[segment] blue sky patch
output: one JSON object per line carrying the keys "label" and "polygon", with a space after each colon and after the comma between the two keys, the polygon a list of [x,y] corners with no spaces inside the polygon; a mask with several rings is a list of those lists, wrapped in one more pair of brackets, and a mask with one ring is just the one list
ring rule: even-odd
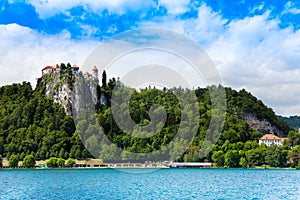
{"label": "blue sky patch", "polygon": [[[300,28],[300,7],[298,2],[265,0],[238,1],[234,0],[219,0],[191,1],[186,12],[175,14],[169,14],[167,7],[157,1],[152,1],[154,6],[148,7],[143,10],[134,11],[130,10],[121,14],[105,9],[95,11],[86,5],[78,5],[56,13],[52,16],[42,19],[37,12],[34,6],[28,3],[19,1],[10,3],[5,0],[0,3],[0,24],[7,24],[14,23],[48,34],[57,34],[66,30],[70,32],[73,39],[81,39],[89,37],[102,39],[127,30],[138,27],[140,23],[152,21],[160,21],[160,18],[169,17],[173,19],[196,19],[198,14],[198,9],[204,3],[215,12],[220,14],[225,19],[229,22],[235,20],[262,14],[268,11],[270,12],[269,16],[270,20],[275,18],[280,20],[280,27],[284,28],[290,26],[296,30]],[[91,29],[85,31],[84,29]]]}

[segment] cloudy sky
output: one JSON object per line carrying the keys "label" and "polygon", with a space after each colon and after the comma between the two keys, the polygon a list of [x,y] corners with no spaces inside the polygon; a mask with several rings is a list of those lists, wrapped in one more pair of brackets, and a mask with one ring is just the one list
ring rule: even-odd
{"label": "cloudy sky", "polygon": [[16,82],[29,81],[35,86],[36,78],[41,77],[41,70],[42,66],[65,62],[70,62],[80,66],[91,52],[102,42],[123,31],[147,27],[161,27],[176,31],[196,41],[208,54],[220,73],[225,85],[238,89],[245,88],[260,99],[277,113],[285,116],[294,115],[300,115],[300,7],[299,1],[249,0],[205,0],[201,1],[189,0],[91,0],[0,0],[0,86]]}

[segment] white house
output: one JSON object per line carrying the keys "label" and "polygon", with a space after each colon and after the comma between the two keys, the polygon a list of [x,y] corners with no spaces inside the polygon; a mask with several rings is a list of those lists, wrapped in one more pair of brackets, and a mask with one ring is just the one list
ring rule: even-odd
{"label": "white house", "polygon": [[274,143],[276,145],[282,146],[284,141],[285,140],[288,138],[281,138],[273,134],[266,134],[259,139],[259,144],[262,144],[263,143],[267,145],[268,146],[269,146]]}

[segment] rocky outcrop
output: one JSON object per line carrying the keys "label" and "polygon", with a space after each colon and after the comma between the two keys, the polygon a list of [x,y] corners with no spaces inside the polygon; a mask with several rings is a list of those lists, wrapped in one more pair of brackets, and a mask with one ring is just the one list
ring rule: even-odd
{"label": "rocky outcrop", "polygon": [[72,95],[72,105],[74,110],[73,111],[73,116],[77,115],[79,113],[83,113],[86,111],[94,113],[95,111],[95,105],[99,103],[101,101],[100,100],[97,89],[98,85],[98,79],[95,79],[91,77],[86,76],[82,76],[81,72],[80,74],[76,76],[74,88]]}
{"label": "rocky outcrop", "polygon": [[45,94],[53,99],[55,103],[59,103],[64,109],[66,113],[66,114],[71,115],[72,113],[72,86],[69,79],[68,79],[62,74],[63,72],[58,71],[54,71],[43,75],[43,82],[45,85]]}
{"label": "rocky outcrop", "polygon": [[264,119],[258,119],[255,115],[251,114],[244,114],[246,115],[238,116],[238,118],[244,120],[253,128],[257,130],[263,134],[274,133],[279,136],[285,136],[285,134],[279,128],[274,125],[271,124],[268,120]]}
{"label": "rocky outcrop", "polygon": [[[100,100],[97,94],[97,89],[99,82],[98,77],[90,76],[83,75],[82,72],[74,71],[61,70],[59,71],[51,71],[43,75],[42,82],[45,86],[45,94],[53,99],[55,103],[59,103],[64,109],[67,115],[73,115],[74,111],[78,113],[81,108],[85,108],[87,103],[93,104],[93,105],[97,104]],[[91,99],[93,101],[87,101]]]}

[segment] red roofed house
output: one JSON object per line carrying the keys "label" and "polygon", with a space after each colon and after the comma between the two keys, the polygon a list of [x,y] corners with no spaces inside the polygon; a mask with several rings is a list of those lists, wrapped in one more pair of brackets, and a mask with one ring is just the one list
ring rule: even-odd
{"label": "red roofed house", "polygon": [[[42,74],[43,74],[47,73],[51,71],[58,71],[60,70],[60,66],[57,64],[54,66],[47,66],[42,69]],[[77,72],[79,71],[79,67],[77,65],[73,65],[72,68],[73,72]]]}
{"label": "red roofed house", "polygon": [[48,73],[48,72],[52,71],[56,71],[60,70],[60,67],[57,63],[55,66],[47,66],[42,69],[42,74]]}
{"label": "red roofed house", "polygon": [[281,138],[273,134],[266,134],[259,139],[259,144],[262,144],[263,143],[267,145],[267,146],[271,146],[269,145],[273,144],[277,145],[282,146],[283,143],[286,138]]}
{"label": "red roofed house", "polygon": [[49,72],[50,71],[54,71],[52,70],[56,67],[51,66],[47,66],[43,68],[42,71],[43,74]]}

